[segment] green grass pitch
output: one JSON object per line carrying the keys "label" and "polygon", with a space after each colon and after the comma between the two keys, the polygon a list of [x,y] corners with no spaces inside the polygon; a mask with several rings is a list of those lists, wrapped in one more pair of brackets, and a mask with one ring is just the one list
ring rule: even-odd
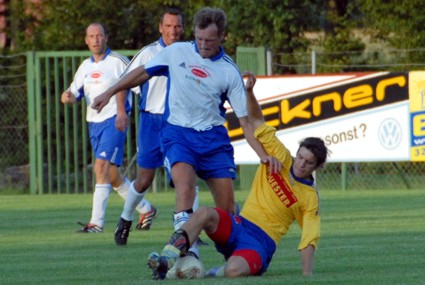
{"label": "green grass pitch", "polygon": [[[299,254],[297,247],[300,231],[296,223],[292,226],[290,232],[280,243],[267,273],[262,276],[236,279],[219,279],[156,281],[150,279],[150,273],[146,266],[146,258],[150,252],[161,250],[172,232],[171,222],[175,193],[150,193],[146,196],[160,211],[150,231],[131,231],[127,247],[116,247],[113,238],[113,233],[124,203],[116,193],[111,194],[108,206],[104,234],[79,234],[74,232],[79,228],[77,221],[87,222],[90,216],[92,195],[0,195],[0,284],[148,284],[249,284],[425,284],[425,190],[328,191],[321,190],[322,234],[315,261],[315,276],[302,278]],[[222,258],[215,250],[210,240],[203,233],[201,238],[210,244],[201,248],[201,257],[206,269],[221,264]],[[212,205],[211,195],[206,191],[201,191],[201,205]],[[247,191],[236,191],[238,203],[243,204]]]}

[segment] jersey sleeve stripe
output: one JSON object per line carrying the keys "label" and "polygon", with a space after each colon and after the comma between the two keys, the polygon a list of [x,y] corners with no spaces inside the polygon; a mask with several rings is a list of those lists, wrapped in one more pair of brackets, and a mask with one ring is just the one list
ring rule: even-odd
{"label": "jersey sleeve stripe", "polygon": [[126,65],[128,65],[129,61],[130,62],[128,58],[129,57],[127,57],[115,52],[111,52],[110,55],[111,56],[116,58],[123,62]]}

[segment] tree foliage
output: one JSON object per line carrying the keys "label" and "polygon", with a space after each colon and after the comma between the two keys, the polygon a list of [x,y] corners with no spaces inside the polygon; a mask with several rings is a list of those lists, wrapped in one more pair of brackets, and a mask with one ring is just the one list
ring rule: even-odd
{"label": "tree foliage", "polygon": [[425,33],[423,33],[423,24],[425,21],[425,1],[421,0],[411,0],[407,1],[389,0],[385,1],[371,0],[359,0],[360,5],[364,18],[364,22],[368,29],[375,39],[389,43],[390,46],[401,49],[408,49],[421,47],[425,46]]}
{"label": "tree foliage", "polygon": [[[109,30],[109,46],[114,49],[137,49],[159,38],[158,25],[159,17],[164,8],[170,6],[177,6],[185,12],[185,40],[193,39],[192,23],[195,12],[203,6],[219,7],[226,11],[228,18],[228,31],[224,45],[228,54],[234,57],[237,46],[246,46],[250,47],[265,46],[272,50],[275,61],[285,64],[274,68],[274,73],[289,73],[296,72],[290,66],[298,63],[297,53],[305,53],[314,48],[327,54],[322,60],[330,64],[352,64],[353,60],[347,52],[362,52],[365,48],[365,44],[362,40],[363,36],[370,35],[372,41],[378,42],[384,46],[400,49],[422,48],[425,44],[425,34],[421,31],[424,20],[425,1],[421,0],[400,1],[396,0],[381,1],[375,0],[268,0],[259,1],[233,0],[123,0],[119,1],[111,0],[51,0],[31,1],[6,1],[9,10],[7,14],[10,20],[6,33],[10,36],[7,48],[16,51],[39,50],[85,50],[84,35],[86,26],[92,22],[102,22]],[[313,41],[305,36],[308,30],[322,35],[319,40]],[[424,61],[423,55],[407,55],[406,60]],[[338,71],[348,71],[346,68]]]}
{"label": "tree foliage", "polygon": [[[320,16],[314,13],[320,5],[320,1],[301,0],[297,1],[283,0],[265,0],[260,2],[252,1],[236,0],[238,1],[222,1],[229,19],[229,30],[226,45],[228,52],[233,54],[237,46],[266,46],[272,50],[282,60],[291,63],[294,58],[285,56],[298,52],[307,50],[309,44],[303,34],[309,27],[319,25]],[[286,72],[294,72],[289,69],[274,70],[279,73]]]}
{"label": "tree foliage", "polygon": [[194,13],[203,6],[219,7],[226,11],[228,18],[229,26],[226,49],[230,54],[234,53],[237,45],[255,46],[266,45],[272,49],[278,51],[290,52],[301,49],[306,49],[308,45],[302,36],[303,30],[315,20],[312,7],[317,7],[312,0],[293,1],[269,0],[263,1],[260,6],[258,2],[241,0],[231,1],[216,0],[206,1],[187,0],[177,1],[153,0],[149,1],[141,0],[104,0],[100,2],[91,0],[43,0],[41,5],[37,3],[30,4],[32,13],[22,13],[26,8],[22,1],[20,5],[12,7],[14,14],[20,17],[14,17],[15,25],[23,28],[15,29],[15,40],[20,49],[54,50],[84,49],[85,45],[83,40],[85,27],[92,22],[102,22],[108,27],[110,36],[109,45],[116,49],[136,49],[158,38],[158,26],[159,16],[166,6],[178,6],[186,13],[186,24],[185,39],[192,39],[192,21]]}
{"label": "tree foliage", "polygon": [[[364,19],[364,23],[371,38],[390,47],[398,49],[416,49],[425,47],[425,35],[423,27],[425,20],[425,1],[421,0],[411,0],[407,1],[389,0],[385,1],[371,0],[359,0],[360,5]],[[404,62],[425,62],[425,53],[420,53],[406,54]]]}
{"label": "tree foliage", "polygon": [[[108,42],[109,46],[114,49],[137,49],[159,38],[158,25],[161,12],[167,7],[173,6],[182,7],[187,6],[189,1],[141,0],[123,0],[119,1],[109,0],[96,1],[92,0],[44,0],[40,3],[26,3],[20,0],[20,4],[11,7],[13,14],[18,16],[13,17],[16,26],[23,27],[14,31],[16,46],[21,50],[63,50],[86,49],[84,41],[85,29],[91,22],[102,22],[107,28],[110,36]],[[22,13],[26,10],[31,12]]]}
{"label": "tree foliage", "polygon": [[355,1],[349,0],[326,0],[325,9],[324,38],[320,44],[324,52],[323,58],[321,60],[322,63],[336,66],[334,70],[326,70],[331,72],[344,71],[353,71],[353,68],[344,68],[339,66],[348,66],[353,64],[353,60],[350,56],[350,52],[357,52],[365,50],[365,45],[360,38],[355,35],[354,31],[361,25],[361,21],[357,17],[359,14],[358,8]]}

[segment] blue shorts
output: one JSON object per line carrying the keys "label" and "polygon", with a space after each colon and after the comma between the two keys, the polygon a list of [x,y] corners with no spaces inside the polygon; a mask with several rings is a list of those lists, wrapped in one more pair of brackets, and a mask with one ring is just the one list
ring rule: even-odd
{"label": "blue shorts", "polygon": [[183,162],[192,165],[195,171],[200,178],[205,180],[211,178],[227,178],[236,179],[236,167],[234,161],[234,151],[229,138],[227,130],[224,126],[218,126],[206,131],[197,131],[190,128],[186,128],[169,124],[166,125],[161,134],[161,149],[165,156],[164,161],[164,165],[167,170],[169,176],[173,165],[178,162]]}
{"label": "blue shorts", "polygon": [[215,208],[220,217],[217,231],[209,236],[215,243],[216,248],[224,257],[227,261],[232,255],[239,255],[246,259],[251,268],[253,268],[251,261],[252,252],[261,257],[261,265],[257,265],[256,275],[261,275],[266,271],[276,250],[276,245],[272,239],[260,228],[243,217],[231,214],[221,209]]}
{"label": "blue shorts", "polygon": [[161,167],[163,164],[163,156],[160,147],[160,132],[164,126],[163,114],[154,114],[147,112],[142,111],[140,113],[139,120],[138,133],[137,162],[140,168],[147,168],[151,169]]}
{"label": "blue shorts", "polygon": [[122,162],[124,154],[124,149],[127,130],[123,132],[117,130],[115,126],[116,116],[114,116],[102,122],[89,122],[88,124],[90,140],[93,150],[96,159],[106,160],[115,165],[120,166]]}

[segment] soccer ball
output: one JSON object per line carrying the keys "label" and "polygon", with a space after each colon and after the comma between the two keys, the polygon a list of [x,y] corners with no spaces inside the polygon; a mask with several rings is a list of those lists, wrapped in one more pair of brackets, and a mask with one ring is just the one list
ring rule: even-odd
{"label": "soccer ball", "polygon": [[171,269],[167,272],[166,279],[197,279],[205,277],[205,268],[200,260],[192,256],[185,256],[179,258]]}

